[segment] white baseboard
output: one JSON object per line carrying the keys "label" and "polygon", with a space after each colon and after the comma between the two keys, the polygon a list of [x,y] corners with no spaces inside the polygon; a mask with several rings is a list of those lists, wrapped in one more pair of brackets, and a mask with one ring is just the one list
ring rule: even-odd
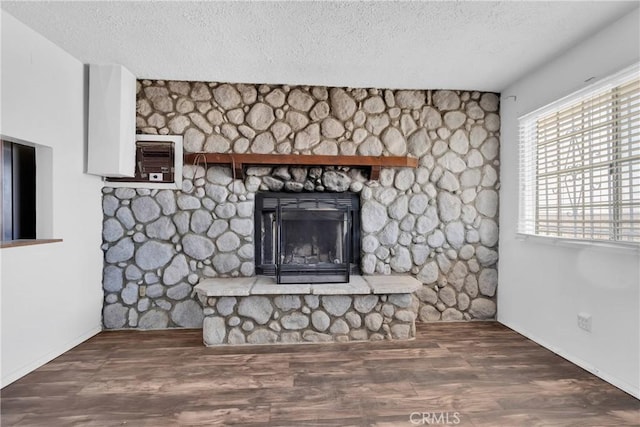
{"label": "white baseboard", "polygon": [[535,335],[526,330],[509,323],[499,319],[497,321],[513,330],[563,358],[589,372],[623,391],[640,400],[640,388],[631,384],[626,381],[594,367],[589,363],[577,357],[567,354],[563,351],[558,349],[554,346],[549,344]]}
{"label": "white baseboard", "polygon": [[62,344],[46,354],[9,373],[2,372],[2,378],[0,387],[3,388],[59,356],[74,347],[94,336],[103,330],[101,326],[96,326],[78,337]]}

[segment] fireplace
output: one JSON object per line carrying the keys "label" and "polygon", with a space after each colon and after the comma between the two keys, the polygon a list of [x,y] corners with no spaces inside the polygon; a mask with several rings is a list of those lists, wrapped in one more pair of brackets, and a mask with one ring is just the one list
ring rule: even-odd
{"label": "fireplace", "polygon": [[255,207],[256,273],[275,276],[278,284],[305,283],[348,283],[350,274],[359,274],[360,254],[360,197],[354,193],[281,193],[268,192],[257,194]]}

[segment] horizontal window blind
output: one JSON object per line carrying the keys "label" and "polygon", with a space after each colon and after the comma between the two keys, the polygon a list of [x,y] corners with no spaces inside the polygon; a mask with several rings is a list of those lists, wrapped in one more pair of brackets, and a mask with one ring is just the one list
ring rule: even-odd
{"label": "horizontal window blind", "polygon": [[637,65],[599,83],[521,118],[519,123],[520,137],[520,200],[518,229],[519,233],[575,239],[640,242],[640,73]]}

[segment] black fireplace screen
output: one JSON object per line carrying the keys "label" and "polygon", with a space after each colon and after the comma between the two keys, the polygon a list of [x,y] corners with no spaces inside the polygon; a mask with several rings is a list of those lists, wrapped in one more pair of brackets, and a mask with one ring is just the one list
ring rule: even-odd
{"label": "black fireplace screen", "polygon": [[255,223],[256,249],[256,273],[275,276],[279,284],[293,283],[348,282],[350,274],[359,273],[360,243],[359,196],[351,193],[258,193],[256,200]]}

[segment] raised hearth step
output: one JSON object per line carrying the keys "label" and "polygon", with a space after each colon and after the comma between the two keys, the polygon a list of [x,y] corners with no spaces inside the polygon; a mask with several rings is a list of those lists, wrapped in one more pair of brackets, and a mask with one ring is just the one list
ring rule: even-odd
{"label": "raised hearth step", "polygon": [[264,276],[245,278],[216,278],[203,280],[195,287],[205,316],[203,323],[203,341],[206,346],[256,344],[291,344],[296,343],[401,340],[413,339],[415,335],[415,322],[419,304],[414,292],[422,286],[421,282],[410,276],[402,275],[390,276],[352,276],[349,283],[276,284],[275,278]]}
{"label": "raised hearth step", "polygon": [[378,294],[397,294],[412,293],[421,288],[422,283],[413,277],[405,275],[373,275],[369,276],[350,276],[350,283],[323,283],[277,284],[273,277],[262,276],[235,278],[214,278],[201,280],[195,287],[198,294],[209,297],[228,296],[273,295],[355,295]]}

